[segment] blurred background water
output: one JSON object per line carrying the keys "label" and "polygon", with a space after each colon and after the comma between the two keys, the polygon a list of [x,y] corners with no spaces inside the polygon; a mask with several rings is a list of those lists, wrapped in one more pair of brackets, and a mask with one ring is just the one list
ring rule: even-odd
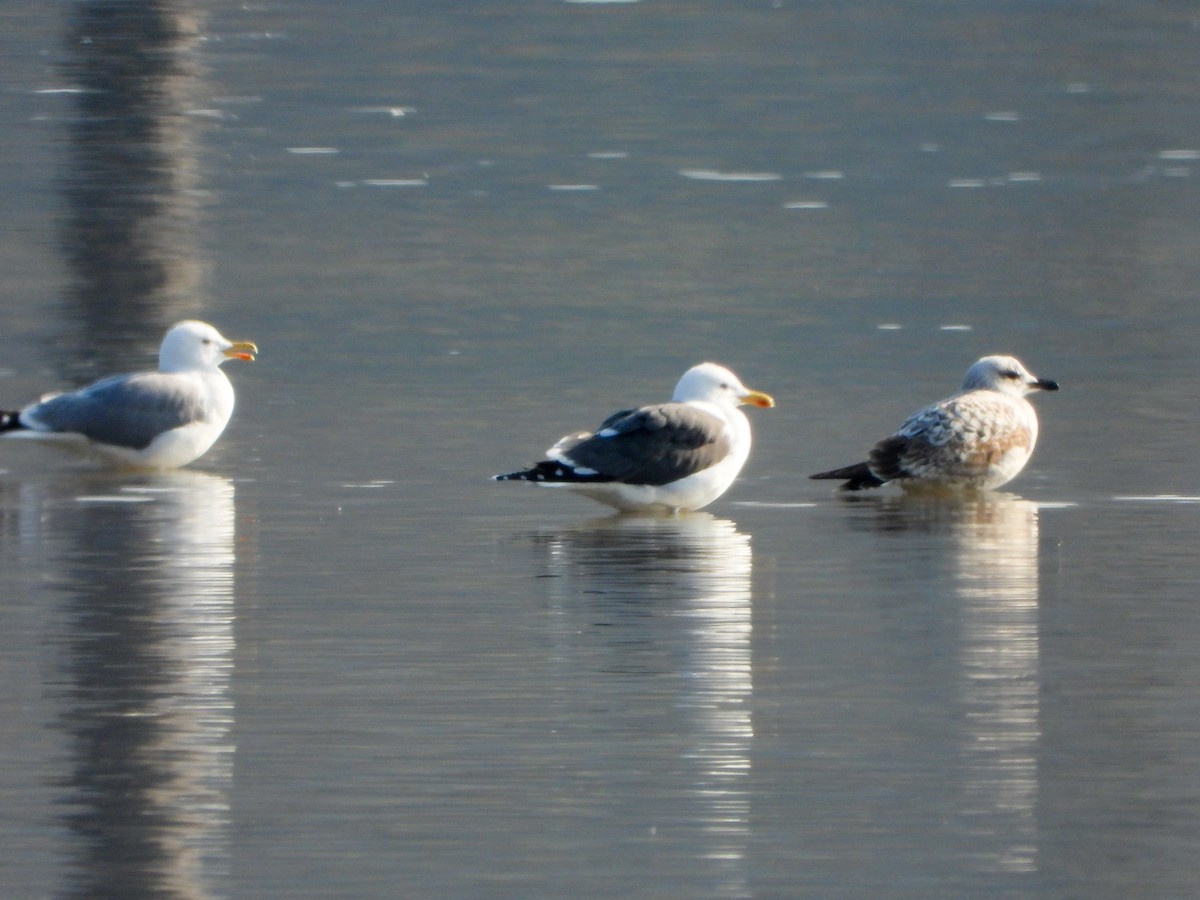
{"label": "blurred background water", "polygon": [[[226,436],[189,471],[158,475],[98,473],[25,445],[0,445],[1,874],[5,897],[1182,897],[1200,880],[1200,617],[1196,473],[1200,257],[1200,14],[1191,3],[435,2],[82,2],[21,4],[0,2],[1,406],[151,362],[164,329],[181,317],[200,317],[263,348],[258,364],[228,366],[240,403]],[[780,404],[752,414],[757,447],[735,488],[704,513],[667,519],[613,518],[581,499],[486,481],[619,407],[665,399],[682,370],[704,358],[725,363]],[[881,494],[848,503],[806,474],[855,460],[913,410],[953,391],[973,359],[1010,352],[1064,390],[1037,398],[1043,436],[1029,468],[1000,495],[958,503]]]}

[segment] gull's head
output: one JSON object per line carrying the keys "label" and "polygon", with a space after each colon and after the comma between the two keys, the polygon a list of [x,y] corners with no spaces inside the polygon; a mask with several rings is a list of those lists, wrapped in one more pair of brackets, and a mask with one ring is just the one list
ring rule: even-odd
{"label": "gull's head", "polygon": [[1018,396],[1023,396],[1035,390],[1044,390],[1055,391],[1059,389],[1056,381],[1038,378],[1027,370],[1021,362],[1014,357],[1008,356],[994,355],[981,358],[968,369],[963,384],[963,391],[983,389],[993,390]]}
{"label": "gull's head", "polygon": [[213,326],[200,321],[186,320],[175,325],[166,334],[160,348],[159,361],[161,371],[185,371],[216,368],[229,358],[252,361],[257,353],[257,345],[248,341],[231,341],[222,336]]}
{"label": "gull's head", "polygon": [[746,387],[735,374],[725,367],[710,362],[706,362],[690,368],[677,384],[673,398],[675,402],[706,401],[730,408],[743,404],[748,404],[764,408],[775,406],[775,400],[768,394]]}

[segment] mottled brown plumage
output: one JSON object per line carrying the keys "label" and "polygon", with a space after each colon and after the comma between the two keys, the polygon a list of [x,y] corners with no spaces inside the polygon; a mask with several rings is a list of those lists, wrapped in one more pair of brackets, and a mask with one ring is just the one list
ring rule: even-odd
{"label": "mottled brown plumage", "polygon": [[1033,390],[1058,390],[1058,383],[1035,378],[1014,357],[990,356],[977,361],[967,372],[962,391],[909,417],[895,434],[876,443],[866,462],[812,475],[812,479],[844,479],[843,490],[858,490],[896,481],[906,485],[933,484],[994,489],[1019,474],[1031,455],[1038,436],[1038,417],[1024,395]]}

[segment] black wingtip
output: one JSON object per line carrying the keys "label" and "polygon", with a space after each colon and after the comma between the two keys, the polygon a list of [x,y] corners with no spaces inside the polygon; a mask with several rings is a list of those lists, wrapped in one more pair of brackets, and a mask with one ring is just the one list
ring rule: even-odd
{"label": "black wingtip", "polygon": [[21,429],[25,427],[20,420],[19,411],[0,411],[0,432]]}
{"label": "black wingtip", "polygon": [[877,488],[881,486],[886,482],[872,473],[867,463],[863,462],[846,467],[810,475],[810,479],[819,480],[842,480],[846,482],[839,486],[837,490],[850,491]]}
{"label": "black wingtip", "polygon": [[493,476],[494,481],[527,481],[535,483],[583,483],[610,482],[612,478],[596,473],[582,474],[567,466],[553,460],[544,460],[529,468],[529,469]]}

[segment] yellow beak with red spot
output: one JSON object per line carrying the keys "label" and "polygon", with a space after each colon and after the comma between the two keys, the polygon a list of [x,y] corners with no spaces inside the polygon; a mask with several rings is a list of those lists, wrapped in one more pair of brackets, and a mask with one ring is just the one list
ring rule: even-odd
{"label": "yellow beak with red spot", "polygon": [[238,359],[244,361],[254,361],[258,351],[258,347],[254,342],[248,341],[234,341],[229,348],[225,349],[223,353],[227,358]]}
{"label": "yellow beak with red spot", "polygon": [[774,399],[771,395],[755,390],[750,390],[739,398],[742,403],[752,405],[761,408],[773,408],[776,404]]}

